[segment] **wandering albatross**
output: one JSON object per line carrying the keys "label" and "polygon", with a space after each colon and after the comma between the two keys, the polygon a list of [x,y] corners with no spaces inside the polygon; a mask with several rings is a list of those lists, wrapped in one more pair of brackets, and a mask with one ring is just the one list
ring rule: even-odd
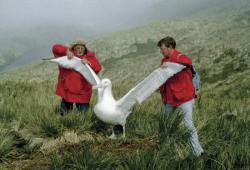
{"label": "wandering albatross", "polygon": [[[165,63],[166,68],[157,68],[142,81],[133,88],[124,96],[120,100],[115,100],[112,93],[112,84],[110,79],[105,78],[101,80],[99,78],[91,68],[89,65],[81,63],[81,59],[74,57],[69,60],[66,56],[49,60],[58,64],[62,67],[75,70],[79,72],[93,85],[93,89],[98,89],[98,98],[97,102],[94,107],[94,111],[97,117],[104,122],[114,125],[122,125],[123,129],[123,137],[125,137],[125,126],[127,117],[131,114],[131,108],[137,103],[141,104],[141,103],[160,87],[163,83],[175,74],[181,71],[185,66],[180,64],[169,62]],[[110,137],[114,139],[117,138],[112,127],[112,133]]]}

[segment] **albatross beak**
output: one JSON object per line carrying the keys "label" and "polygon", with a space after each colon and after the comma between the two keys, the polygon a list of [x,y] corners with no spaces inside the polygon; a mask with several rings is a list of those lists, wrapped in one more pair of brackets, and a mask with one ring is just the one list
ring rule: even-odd
{"label": "albatross beak", "polygon": [[102,84],[98,84],[94,86],[92,86],[93,91],[94,90],[100,88],[102,88]]}

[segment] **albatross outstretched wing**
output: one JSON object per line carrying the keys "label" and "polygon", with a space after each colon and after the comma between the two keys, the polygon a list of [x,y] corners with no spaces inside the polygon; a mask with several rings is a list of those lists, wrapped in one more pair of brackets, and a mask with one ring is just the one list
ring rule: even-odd
{"label": "albatross outstretched wing", "polygon": [[83,76],[84,76],[89,83],[93,85],[96,85],[100,83],[100,79],[99,78],[96,74],[88,64],[85,64],[81,63],[81,59],[77,58],[78,57],[73,57],[73,58],[69,60],[66,55],[62,57],[54,58],[55,59],[50,59],[50,61],[58,64],[62,67],[68,69],[73,69],[77,71]]}
{"label": "albatross outstretched wing", "polygon": [[120,110],[124,113],[129,114],[129,112],[128,112],[136,102],[141,103],[154,92],[167,80],[175,74],[179,72],[183,69],[185,68],[185,66],[180,64],[170,62],[166,63],[167,67],[168,68],[158,68],[156,69],[147,77],[136,86],[130,90],[127,94],[118,101],[118,106]]}

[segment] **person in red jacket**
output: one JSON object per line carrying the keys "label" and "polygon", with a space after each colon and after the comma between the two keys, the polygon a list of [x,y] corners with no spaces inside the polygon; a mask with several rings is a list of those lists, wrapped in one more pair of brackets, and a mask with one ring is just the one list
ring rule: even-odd
{"label": "person in red jacket", "polygon": [[170,37],[165,37],[158,42],[158,46],[160,50],[163,55],[161,62],[161,66],[163,69],[167,67],[165,62],[172,62],[182,64],[186,66],[186,68],[169,79],[160,87],[160,91],[164,105],[164,110],[163,115],[168,116],[177,108],[179,107],[182,111],[184,115],[184,123],[187,128],[191,130],[191,142],[193,150],[194,155],[198,156],[202,154],[203,149],[199,142],[196,128],[194,126],[192,119],[193,106],[195,94],[195,89],[192,80],[192,70],[191,72],[192,64],[192,60],[187,56],[183,54],[175,49],[176,45],[174,38]]}
{"label": "person in red jacket", "polygon": [[[74,70],[70,69],[66,69],[59,66],[59,70],[58,81],[56,89],[56,94],[62,98],[60,108],[60,112],[63,116],[67,112],[73,109],[73,104],[75,103],[78,110],[82,112],[86,111],[89,107],[89,103],[92,95],[92,85],[78,72]],[[65,46],[61,44],[56,44],[52,46],[52,51],[55,57],[69,56],[68,57],[69,60],[74,56],[82,59],[82,63],[87,64],[97,73],[101,71],[102,67],[95,55],[95,54],[87,49],[86,44],[83,40],[77,40],[71,44],[70,47]]]}

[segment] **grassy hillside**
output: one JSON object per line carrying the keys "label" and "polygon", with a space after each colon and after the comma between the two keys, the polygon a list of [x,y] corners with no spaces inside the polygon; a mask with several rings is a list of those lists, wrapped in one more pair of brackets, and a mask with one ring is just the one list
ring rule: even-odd
{"label": "grassy hillside", "polygon": [[[200,140],[206,152],[203,156],[196,158],[192,154],[189,142],[189,133],[185,128],[182,122],[182,115],[178,110],[166,120],[160,116],[162,106],[160,96],[157,92],[141,105],[137,105],[128,119],[126,127],[127,135],[126,139],[114,140],[109,140],[106,136],[112,132],[109,126],[97,120],[91,108],[84,116],[75,110],[62,118],[58,113],[58,106],[61,99],[54,94],[57,75],[57,66],[46,62],[36,63],[1,76],[0,85],[0,169],[96,169],[249,169],[250,159],[249,131],[250,125],[249,107],[250,97],[250,80],[249,76],[250,70],[250,50],[249,41],[250,11],[246,8],[215,17],[198,17],[175,21],[164,21],[113,34],[93,41],[89,45],[97,54],[105,68],[100,77],[109,77],[113,83],[113,90],[116,98],[121,97],[154,69],[158,67],[161,56],[156,44],[159,39],[167,35],[175,37],[177,41],[177,48],[191,57],[202,76],[203,85],[202,96],[196,103],[195,110],[193,114],[195,124],[198,130]],[[96,101],[96,93],[92,99],[92,106]],[[227,116],[228,113],[233,113],[237,116]]]}

